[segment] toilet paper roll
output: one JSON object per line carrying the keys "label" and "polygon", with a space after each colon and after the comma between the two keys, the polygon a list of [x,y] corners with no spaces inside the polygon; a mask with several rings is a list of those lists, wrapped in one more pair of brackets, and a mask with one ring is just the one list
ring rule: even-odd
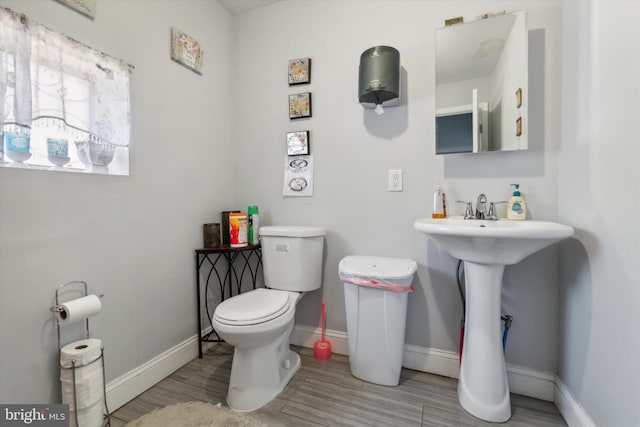
{"label": "toilet paper roll", "polygon": [[68,301],[64,303],[60,304],[61,310],[56,314],[58,321],[61,326],[71,324],[97,314],[100,313],[101,307],[101,302],[98,296],[94,295],[88,295],[88,296]]}
{"label": "toilet paper roll", "polygon": [[[100,360],[95,362],[84,366],[76,367],[75,371],[75,375],[76,381],[92,379],[97,376],[102,376],[102,364]],[[74,370],[70,368],[63,367],[60,371],[60,379],[67,381],[72,381],[74,377]]]}
{"label": "toilet paper roll", "polygon": [[[60,363],[63,368],[71,368],[73,365],[72,360],[76,361],[75,366],[77,367],[87,365],[98,358],[101,354],[102,344],[101,339],[87,339],[76,341],[66,345],[61,349],[60,358]],[[102,363],[96,362],[88,369],[102,369],[101,364]]]}
{"label": "toilet paper roll", "polygon": [[[61,382],[62,402],[69,405],[71,409],[75,410],[77,405],[79,418],[81,411],[98,403],[102,404],[104,396],[104,383],[103,364],[100,358],[102,350],[102,341],[94,338],[76,341],[66,345],[60,350]],[[91,410],[88,418],[95,418]],[[95,425],[91,423],[82,423],[79,425]],[[74,370],[73,365],[72,361],[76,361]],[[100,416],[102,416],[102,411],[100,406]],[[75,375],[75,388],[74,385],[74,373]]]}
{"label": "toilet paper roll", "polygon": [[88,407],[77,411],[77,419],[78,423],[76,425],[76,411],[70,409],[69,413],[70,423],[70,427],[101,427],[104,419],[103,402],[100,401]]}
{"label": "toilet paper roll", "polygon": [[97,402],[102,401],[104,394],[103,377],[101,372],[99,372],[95,375],[79,380],[76,377],[75,392],[75,399],[74,396],[74,385],[73,380],[61,380],[61,387],[63,404],[68,404],[70,409],[75,409],[75,403],[77,400],[78,408],[83,409],[93,405]]}

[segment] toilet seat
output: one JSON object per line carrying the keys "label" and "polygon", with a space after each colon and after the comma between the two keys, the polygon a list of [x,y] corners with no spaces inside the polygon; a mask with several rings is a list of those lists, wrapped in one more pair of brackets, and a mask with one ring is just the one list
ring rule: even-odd
{"label": "toilet seat", "polygon": [[280,290],[260,288],[243,294],[238,295],[219,304],[215,311],[214,316],[218,322],[229,325],[241,326],[252,325],[266,322],[280,316],[289,309],[290,305],[289,300],[289,292]]}

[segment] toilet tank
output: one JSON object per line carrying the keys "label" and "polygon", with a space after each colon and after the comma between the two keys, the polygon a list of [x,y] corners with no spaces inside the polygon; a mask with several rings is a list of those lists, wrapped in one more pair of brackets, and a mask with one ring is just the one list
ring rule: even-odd
{"label": "toilet tank", "polygon": [[321,287],[322,279],[322,267],[325,230],[319,227],[301,226],[264,226],[259,229],[265,285],[270,288],[298,292],[312,291]]}

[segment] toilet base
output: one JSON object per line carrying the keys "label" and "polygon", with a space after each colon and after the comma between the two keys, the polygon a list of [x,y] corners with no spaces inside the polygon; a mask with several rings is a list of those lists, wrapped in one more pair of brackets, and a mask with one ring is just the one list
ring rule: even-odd
{"label": "toilet base", "polygon": [[256,348],[235,348],[227,398],[227,403],[232,410],[239,412],[248,412],[258,409],[271,401],[280,394],[301,366],[300,356],[289,348],[289,339],[290,330],[275,342]]}

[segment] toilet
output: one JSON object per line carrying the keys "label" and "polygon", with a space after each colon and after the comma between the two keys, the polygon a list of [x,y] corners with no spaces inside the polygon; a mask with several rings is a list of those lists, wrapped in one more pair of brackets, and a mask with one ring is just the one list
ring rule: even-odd
{"label": "toilet", "polygon": [[284,388],[300,367],[300,356],[289,349],[289,338],[293,329],[296,305],[305,293],[320,288],[322,283],[322,267],[325,230],[319,227],[297,226],[264,226],[259,229],[265,287],[240,294],[224,301],[216,307],[212,320],[212,326],[223,340],[235,347],[227,398],[228,405],[235,411],[246,412],[256,410],[273,400]]}

